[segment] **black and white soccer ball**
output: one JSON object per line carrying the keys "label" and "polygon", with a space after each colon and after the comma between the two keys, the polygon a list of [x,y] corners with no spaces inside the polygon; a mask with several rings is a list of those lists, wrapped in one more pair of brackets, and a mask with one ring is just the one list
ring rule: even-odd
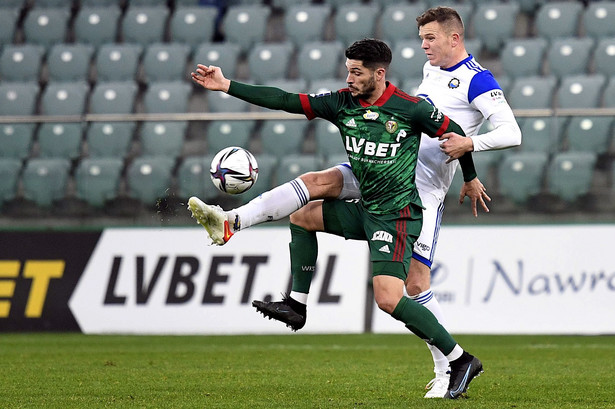
{"label": "black and white soccer ball", "polygon": [[240,147],[228,147],[218,152],[214,157],[211,163],[210,172],[213,183],[220,191],[230,194],[239,194],[244,192],[251,188],[257,180],[258,174],[258,165],[254,156],[247,150]]}

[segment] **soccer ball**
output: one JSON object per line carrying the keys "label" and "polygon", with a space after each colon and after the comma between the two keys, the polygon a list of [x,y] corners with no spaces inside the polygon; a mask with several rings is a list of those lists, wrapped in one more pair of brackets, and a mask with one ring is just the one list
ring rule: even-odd
{"label": "soccer ball", "polygon": [[216,154],[211,162],[210,171],[212,182],[220,191],[230,194],[239,194],[244,192],[251,188],[257,180],[258,174],[258,166],[255,157],[248,151],[240,147],[227,147]]}

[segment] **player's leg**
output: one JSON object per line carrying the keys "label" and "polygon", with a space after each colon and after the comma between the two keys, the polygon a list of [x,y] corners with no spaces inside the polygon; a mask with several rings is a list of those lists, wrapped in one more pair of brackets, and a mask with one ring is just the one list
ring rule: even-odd
{"label": "player's leg", "polygon": [[[379,308],[388,313],[394,318],[404,323],[407,328],[430,344],[437,348],[446,358],[451,367],[451,374],[445,398],[456,399],[464,393],[472,379],[482,373],[482,364],[479,360],[462,349],[448,332],[438,321],[434,314],[423,305],[403,295],[403,286],[412,256],[411,252],[402,250],[411,248],[421,229],[420,218],[416,218],[414,209],[411,209],[411,216],[388,221],[388,227],[385,220],[364,219],[363,222],[366,226],[366,236],[371,238],[372,232],[383,230],[389,233],[395,240],[391,244],[396,250],[393,254],[380,251],[382,245],[370,239],[369,243],[372,263],[374,295]],[[401,245],[400,240],[405,241],[405,245]],[[405,223],[404,227],[400,229],[401,223]],[[398,234],[402,231],[408,234]]]}
{"label": "player's leg", "polygon": [[[420,235],[413,247],[413,255],[406,283],[406,290],[409,297],[428,308],[443,326],[445,326],[444,314],[437,300],[430,287],[431,266],[437,242],[444,205],[441,200],[428,193],[421,193],[421,199],[424,207],[423,214],[423,223]],[[427,345],[431,352],[434,363],[435,376],[426,386],[427,392],[425,398],[442,398],[446,393],[450,376],[448,361],[444,355],[436,348],[428,343]]]}
{"label": "player's leg", "polygon": [[291,181],[265,192],[243,206],[226,212],[218,206],[206,204],[196,197],[189,198],[188,207],[199,224],[203,225],[211,237],[214,244],[221,245],[225,244],[235,232],[262,223],[281,219],[291,214],[312,200],[337,197],[343,192],[343,176],[335,166],[322,171],[306,173]]}

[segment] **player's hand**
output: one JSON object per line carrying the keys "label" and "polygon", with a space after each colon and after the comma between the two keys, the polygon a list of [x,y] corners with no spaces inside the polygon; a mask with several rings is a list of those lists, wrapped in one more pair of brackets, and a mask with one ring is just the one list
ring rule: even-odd
{"label": "player's hand", "polygon": [[209,90],[227,92],[231,81],[225,78],[220,67],[212,66],[206,66],[198,63],[196,71],[191,73],[191,76],[194,82]]}
{"label": "player's hand", "polygon": [[486,189],[477,177],[469,182],[465,182],[462,186],[460,193],[459,199],[459,203],[463,204],[466,195],[471,199],[471,206],[474,217],[478,217],[477,202],[479,202],[484,211],[488,213],[489,209],[484,201],[491,201],[491,198],[486,194]]}
{"label": "player's hand", "polygon": [[454,160],[458,159],[462,156],[467,152],[471,152],[474,148],[472,139],[468,137],[463,136],[453,132],[448,132],[439,137],[439,141],[443,141],[440,145],[440,150],[444,153],[449,157],[445,163],[449,163]]}

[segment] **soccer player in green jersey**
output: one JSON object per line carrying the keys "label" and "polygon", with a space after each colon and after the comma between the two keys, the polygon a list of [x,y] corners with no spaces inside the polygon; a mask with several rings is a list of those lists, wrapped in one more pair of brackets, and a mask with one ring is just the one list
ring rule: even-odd
{"label": "soccer player in green jersey", "polygon": [[[413,244],[420,232],[422,223],[421,202],[415,183],[415,171],[421,132],[435,138],[452,131],[463,136],[462,129],[428,102],[420,98],[410,96],[386,81],[385,75],[391,60],[391,50],[384,42],[373,39],[365,39],[353,43],[346,51],[349,88],[320,95],[295,94],[271,87],[247,85],[225,78],[219,67],[201,65],[191,74],[194,81],[208,90],[221,91],[263,107],[305,114],[308,119],[319,117],[334,123],[339,129],[354,173],[358,180],[362,198],[360,202],[331,201],[315,202],[310,209],[316,213],[316,229],[348,238],[367,240],[376,236],[384,238],[391,250],[387,253],[380,251],[373,241],[369,242],[372,265],[374,296],[379,308],[405,324],[408,329],[435,346],[447,357],[451,366],[451,377],[446,397],[455,399],[465,392],[471,380],[482,372],[482,362],[462,349],[428,309],[403,295],[404,284],[412,255]],[[470,153],[459,158],[465,181],[473,180],[476,176]],[[198,198],[191,198],[188,205],[198,221],[206,227]]]}

